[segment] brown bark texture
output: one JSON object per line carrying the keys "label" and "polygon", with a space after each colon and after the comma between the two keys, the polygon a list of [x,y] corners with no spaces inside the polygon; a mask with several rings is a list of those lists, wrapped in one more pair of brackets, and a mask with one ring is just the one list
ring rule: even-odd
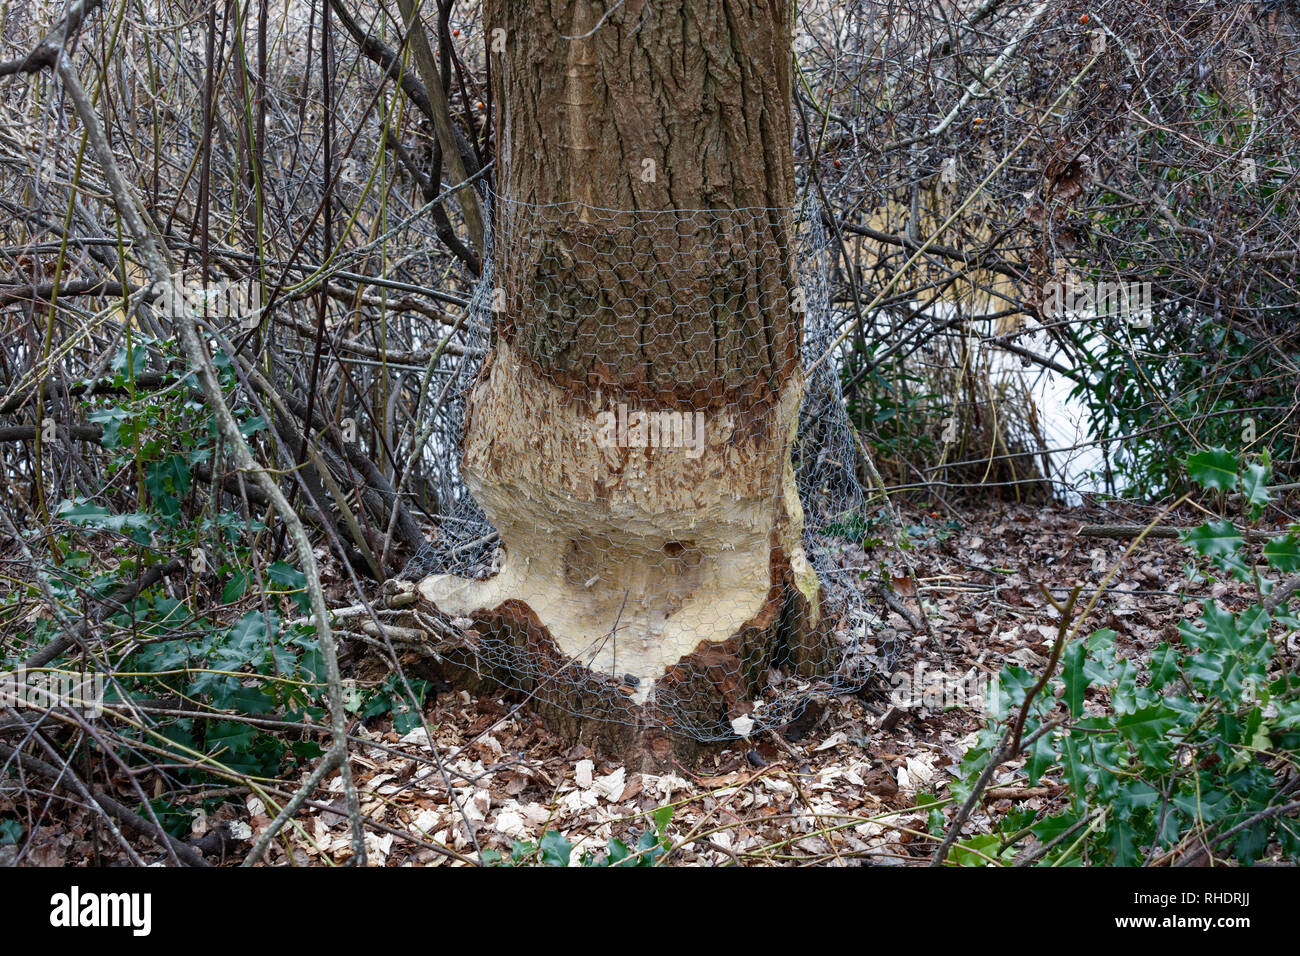
{"label": "brown bark texture", "polygon": [[499,566],[491,577],[432,575],[419,585],[424,599],[463,628],[474,648],[448,658],[463,684],[513,686],[557,729],[648,765],[686,759],[743,726],[775,665],[811,678],[830,662],[823,595],[802,547],[803,518],[790,457],[803,387],[799,355],[804,314],[794,245],[790,5],[725,0],[630,1],[607,8],[590,0],[490,0],[485,11],[488,42],[504,40],[492,61],[500,178],[493,208],[493,345],[469,395],[460,466],[466,485],[500,536]]}

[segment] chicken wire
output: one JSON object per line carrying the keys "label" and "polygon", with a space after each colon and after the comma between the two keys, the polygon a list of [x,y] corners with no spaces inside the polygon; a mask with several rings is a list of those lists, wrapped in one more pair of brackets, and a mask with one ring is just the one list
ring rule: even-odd
{"label": "chicken wire", "polygon": [[[551,348],[553,377],[574,376],[626,348],[628,330],[637,329],[646,385],[663,393],[687,377],[739,375],[751,384],[780,363],[780,336],[766,343],[767,368],[745,368],[757,352],[731,333],[736,326],[767,332],[763,317],[783,309],[802,315],[788,344],[791,359],[803,362],[804,386],[790,455],[804,524],[799,539],[822,590],[821,619],[832,634],[795,668],[778,647],[771,659],[747,663],[767,670],[760,696],[723,708],[674,682],[656,682],[654,674],[637,675],[620,666],[619,649],[659,639],[667,617],[684,613],[692,598],[674,593],[675,581],[712,559],[671,531],[648,530],[641,543],[663,560],[647,565],[644,594],[652,608],[628,609],[628,593],[601,594],[602,569],[583,582],[602,609],[581,608],[590,643],[561,645],[570,659],[558,668],[553,655],[531,652],[502,634],[480,628],[459,662],[491,676],[507,688],[585,719],[657,726],[702,742],[725,741],[762,727],[781,728],[797,718],[812,700],[861,691],[875,675],[890,672],[900,649],[861,587],[863,552],[858,548],[868,501],[859,475],[865,472],[843,400],[836,357],[819,362],[838,335],[830,295],[831,248],[817,201],[808,194],[795,209],[628,211],[571,203],[535,207],[483,191],[490,224],[481,274],[467,308],[464,355],[448,366],[449,379],[435,382],[440,412],[426,450],[441,483],[438,529],[400,575],[408,581],[441,574],[483,583],[502,573],[508,550],[462,475],[470,392],[481,379],[484,357],[499,340],[509,316],[544,317],[530,328],[568,330],[568,341],[529,343],[534,350]],[[677,418],[642,418],[643,434],[626,420],[605,418],[618,446],[633,456],[704,455],[717,449],[720,436],[699,436],[690,407],[706,397],[678,387]],[[562,554],[567,571],[578,546],[616,562],[620,546],[601,537],[602,511],[619,512],[619,490],[575,481],[598,500],[578,501],[592,521],[588,540]],[[700,634],[684,626],[676,639],[715,640],[739,622],[695,608]],[[741,401],[730,397],[708,414],[735,442],[745,426]],[[787,476],[779,469],[759,484],[756,500],[774,512]],[[538,513],[538,542],[570,534],[557,516]],[[692,342],[699,324],[680,321],[702,310],[714,316],[709,342]],[[738,363],[723,352],[729,342],[746,352]],[[716,685],[741,675],[706,675]],[[588,710],[579,701],[600,701]]]}

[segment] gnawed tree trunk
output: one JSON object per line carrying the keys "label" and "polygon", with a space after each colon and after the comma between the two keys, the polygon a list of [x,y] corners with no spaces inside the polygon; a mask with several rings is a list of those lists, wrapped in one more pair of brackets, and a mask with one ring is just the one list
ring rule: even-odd
{"label": "gnawed tree trunk", "polygon": [[691,755],[699,737],[717,736],[746,711],[774,664],[787,662],[810,675],[828,659],[821,591],[801,545],[802,517],[790,456],[802,391],[799,346],[803,318],[794,251],[790,4],[722,0],[633,0],[606,8],[588,1],[488,0],[485,19],[489,44],[504,29],[505,49],[492,57],[501,179],[495,218],[498,315],[493,349],[472,391],[461,455],[466,484],[499,533],[505,555],[498,574],[482,582],[440,574],[421,581],[421,595],[447,615],[471,619],[479,638],[508,648],[497,677],[535,694],[532,705],[562,731],[656,761]]}

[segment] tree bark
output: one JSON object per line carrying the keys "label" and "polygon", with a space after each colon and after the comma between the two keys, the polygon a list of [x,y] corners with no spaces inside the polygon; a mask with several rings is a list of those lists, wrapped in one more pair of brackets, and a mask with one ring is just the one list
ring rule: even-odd
{"label": "tree bark", "polygon": [[802,392],[799,349],[803,317],[793,242],[791,63],[792,5],[728,0],[632,0],[606,8],[589,0],[489,0],[485,11],[488,42],[503,28],[506,48],[492,60],[501,196],[494,211],[497,305],[494,346],[470,395],[461,469],[470,490],[500,534],[504,554],[499,573],[484,582],[439,574],[421,582],[420,592],[442,612],[471,620],[477,639],[510,649],[497,673],[475,675],[520,685],[558,729],[651,764],[694,755],[702,738],[720,738],[751,706],[771,666],[788,662],[809,676],[827,661],[821,590],[802,548],[802,517],[790,455]]}

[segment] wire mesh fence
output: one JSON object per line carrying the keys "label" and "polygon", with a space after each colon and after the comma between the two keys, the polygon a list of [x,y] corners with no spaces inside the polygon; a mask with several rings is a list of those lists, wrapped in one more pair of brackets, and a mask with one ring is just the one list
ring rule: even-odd
{"label": "wire mesh fence", "polygon": [[[493,222],[491,251],[471,301],[466,336],[483,353],[500,336],[535,355],[546,350],[550,373],[525,386],[546,389],[587,375],[592,368],[619,369],[624,378],[595,399],[578,427],[556,420],[539,424],[586,451],[555,451],[539,437],[537,456],[573,460],[573,504],[530,508],[531,484],[484,489],[489,508],[529,526],[505,541],[462,475],[463,460],[490,456],[492,442],[467,433],[465,410],[484,372],[480,362],[460,364],[447,410],[429,442],[457,504],[402,573],[407,578],[435,576],[449,605],[528,596],[569,660],[522,646],[509,635],[486,629],[472,643],[474,665],[553,705],[599,700],[599,719],[636,725],[646,714],[673,733],[705,741],[734,738],[736,711],[700,701],[698,690],[660,678],[679,658],[732,637],[769,601],[768,543],[777,520],[793,524],[801,555],[823,584],[819,611],[832,638],[792,669],[780,654],[721,667],[791,671],[745,707],[747,720],[781,726],[795,717],[812,695],[852,692],[890,665],[895,648],[870,645],[881,619],[845,564],[865,502],[860,455],[841,396],[837,363],[817,363],[835,336],[829,298],[830,245],[817,202],[809,195],[798,209],[633,211],[601,209],[578,203],[539,207],[488,196]],[[768,416],[765,428],[790,430],[751,396],[766,389],[779,393],[779,356],[789,353],[807,370],[789,452],[797,502],[787,506],[786,466],[780,453],[764,462],[740,451],[755,417]],[[547,564],[548,593],[528,592],[524,566]],[[714,666],[710,683],[743,686],[743,675]],[[652,503],[648,487],[686,488]],[[494,576],[506,579],[498,592],[475,588]],[[755,552],[741,563],[730,557],[748,546]],[[548,344],[539,339],[557,329],[564,337]]]}

